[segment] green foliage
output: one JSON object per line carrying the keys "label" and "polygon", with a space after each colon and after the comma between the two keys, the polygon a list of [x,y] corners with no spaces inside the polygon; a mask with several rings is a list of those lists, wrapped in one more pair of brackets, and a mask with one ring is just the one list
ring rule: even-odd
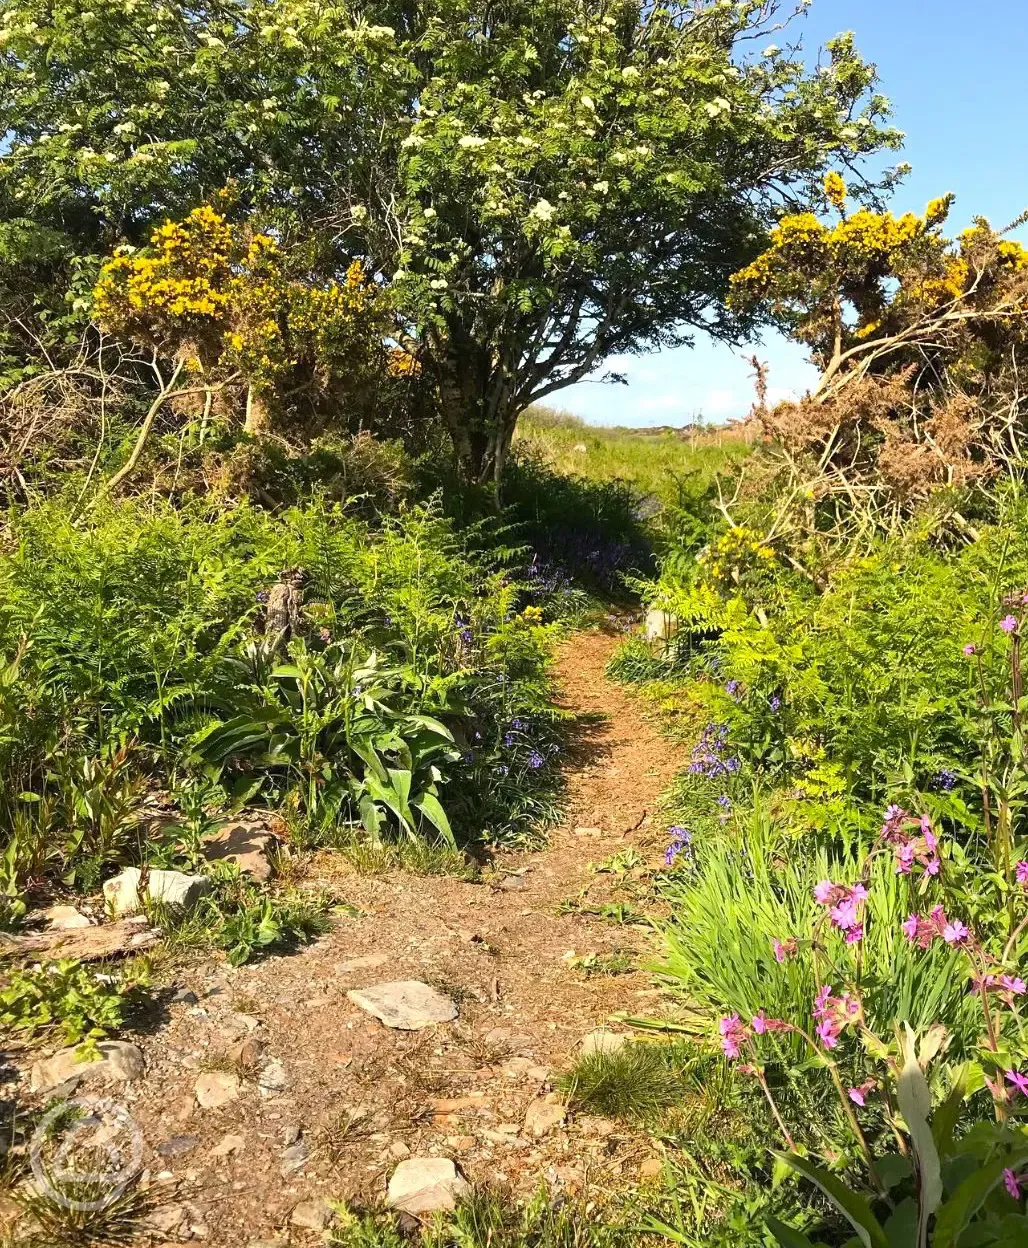
{"label": "green foliage", "polygon": [[144,965],[112,972],[88,968],[76,960],[63,960],[28,969],[12,969],[0,990],[0,1024],[28,1037],[59,1032],[64,1043],[71,1044],[98,1039],[118,1031],[145,997],[147,975]]}
{"label": "green foliage", "polygon": [[572,1103],[581,1110],[615,1118],[651,1120],[687,1097],[694,1090],[688,1075],[690,1063],[695,1063],[695,1054],[688,1054],[682,1047],[656,1043],[636,1043],[630,1042],[610,1051],[593,1053],[579,1058],[574,1067],[561,1079],[561,1086],[569,1093]]}
{"label": "green foliage", "polygon": [[[12,518],[12,545],[0,559],[0,653],[11,655],[0,679],[0,760],[11,783],[0,800],[0,884],[11,923],[25,888],[58,878],[92,887],[111,866],[148,856],[139,803],[156,776],[190,803],[195,789],[207,811],[254,800],[283,805],[307,842],[327,838],[346,843],[361,826],[373,841],[398,834],[448,840],[521,838],[556,812],[559,718],[550,704],[550,629],[519,611],[518,583],[426,505],[373,525],[340,506],[316,500],[275,515],[243,503],[234,507],[107,502],[77,524],[55,503],[31,508]],[[286,568],[303,568],[307,580],[298,635],[281,651],[263,631],[263,600]],[[162,861],[192,845],[195,866],[198,836],[185,829],[179,847],[154,845]]]}
{"label": "green foliage", "polygon": [[[821,909],[814,900],[814,885],[823,880],[860,878],[860,852],[805,845],[801,853],[759,807],[730,838],[722,835],[699,840],[694,869],[676,869],[665,876],[662,891],[672,915],[666,929],[667,953],[662,969],[682,1001],[706,1013],[701,1031],[715,1015],[735,1013],[748,1020],[761,1011],[801,1027],[810,1025],[811,1005],[821,985],[834,977],[858,983],[871,1026],[888,1030],[894,1019],[905,1019],[922,1029],[944,1018],[964,1052],[978,1038],[977,1006],[964,990],[960,953],[939,945],[924,953],[904,938],[900,925],[919,903],[908,877],[897,876],[891,859],[877,858],[868,884],[870,921],[860,945],[847,945],[839,932],[820,934],[825,962],[807,958],[776,960],[774,941],[785,942],[811,930]],[[797,1037],[783,1037],[782,1044],[791,1057],[794,1076],[805,1078],[806,1048]]]}
{"label": "green foliage", "polygon": [[[633,1242],[632,1228],[615,1221],[608,1222],[573,1201],[554,1201],[547,1192],[541,1191],[526,1204],[519,1206],[499,1193],[475,1192],[451,1213],[439,1214],[422,1229],[418,1242],[425,1248],[620,1248]],[[358,1214],[342,1205],[329,1242],[339,1248],[399,1248],[405,1242],[392,1215]]]}
{"label": "green foliage", "polygon": [[173,914],[158,903],[148,903],[148,916],[163,929],[172,945],[187,948],[212,948],[224,950],[231,965],[239,966],[271,954],[289,953],[331,929],[332,898],[324,892],[286,885],[271,889],[263,888],[223,867],[213,888],[190,913]]}

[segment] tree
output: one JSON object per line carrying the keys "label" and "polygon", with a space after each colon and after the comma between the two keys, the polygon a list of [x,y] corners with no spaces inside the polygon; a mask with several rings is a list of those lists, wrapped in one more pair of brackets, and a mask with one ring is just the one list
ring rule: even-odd
{"label": "tree", "polygon": [[[446,424],[467,478],[498,481],[520,410],[596,369],[610,356],[688,341],[697,330],[736,340],[752,321],[727,305],[730,276],[759,253],[776,214],[808,202],[830,160],[847,165],[899,137],[881,125],[888,108],[848,35],[829,45],[826,63],[809,73],[795,50],[756,46],[778,29],[778,0],[699,0],[662,4],[631,0],[379,0],[364,7],[301,0],[212,0],[200,5],[104,0],[0,0],[0,110],[7,119],[9,148],[0,161],[0,207],[22,222],[22,243],[45,231],[55,255],[53,286],[71,288],[71,258],[87,269],[120,243],[140,244],[167,217],[178,219],[231,183],[240,214],[251,214],[285,251],[301,244],[313,283],[339,281],[355,258],[390,291],[406,347],[417,354],[424,397]],[[26,304],[54,306],[55,293],[33,289],[12,302],[23,325]]]}

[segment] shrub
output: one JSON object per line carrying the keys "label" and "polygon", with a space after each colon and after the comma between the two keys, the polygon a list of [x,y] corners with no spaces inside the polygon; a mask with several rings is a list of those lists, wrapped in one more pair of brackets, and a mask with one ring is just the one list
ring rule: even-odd
{"label": "shrub", "polygon": [[140,963],[131,969],[124,968],[114,973],[87,967],[75,960],[61,960],[25,970],[15,969],[8,974],[4,986],[0,988],[0,1024],[31,1037],[57,1030],[66,1044],[98,1039],[122,1029],[131,1014],[145,998],[145,987],[148,981],[145,965]]}

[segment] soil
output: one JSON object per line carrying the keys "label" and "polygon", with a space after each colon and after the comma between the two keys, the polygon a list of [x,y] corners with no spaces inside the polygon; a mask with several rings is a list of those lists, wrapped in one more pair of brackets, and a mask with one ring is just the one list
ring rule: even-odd
{"label": "soil", "polygon": [[[572,1113],[537,1137],[524,1123],[532,1102],[564,1106],[555,1079],[572,1065],[585,1037],[620,1012],[650,1014],[660,1008],[659,991],[641,965],[653,952],[645,929],[562,908],[568,898],[591,907],[625,898],[625,875],[590,868],[633,847],[651,865],[663,847],[663,829],[654,813],[658,796],[676,771],[676,754],[630,691],[605,679],[604,668],[618,638],[598,632],[576,634],[557,656],[563,703],[578,715],[578,743],[568,767],[567,817],[542,850],[501,856],[479,882],[395,873],[374,878],[342,873],[338,856],[322,855],[313,866],[359,913],[337,918],[332,931],[301,952],[234,969],[216,961],[182,968],[162,1025],[149,1035],[129,1036],[146,1054],[146,1076],[115,1091],[142,1131],[154,1222],[153,1243],[195,1243],[241,1248],[253,1242],[316,1243],[319,1232],[292,1224],[295,1206],[324,1197],[362,1204],[381,1202],[390,1173],[406,1156],[449,1156],[470,1181],[532,1192],[541,1184],[588,1197],[631,1184],[655,1168],[649,1137],[617,1123]],[[453,998],[457,1020],[413,1032],[389,1029],[349,1000],[347,990],[408,978],[425,982]],[[200,1108],[195,1099],[197,1080],[215,1074],[238,1095],[219,1108]],[[615,975],[601,972],[603,955],[626,953],[631,969]]]}

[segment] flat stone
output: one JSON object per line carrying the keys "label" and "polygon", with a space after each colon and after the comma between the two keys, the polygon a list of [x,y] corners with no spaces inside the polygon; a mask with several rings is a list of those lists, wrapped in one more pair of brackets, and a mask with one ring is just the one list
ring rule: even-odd
{"label": "flat stone", "polygon": [[[154,869],[149,872],[145,893],[152,900],[170,906],[189,909],[212,887],[212,881],[208,876],[188,875],[175,871]],[[103,888],[104,897],[113,914],[118,917],[138,913],[143,908],[138,889],[142,878],[139,868],[130,867],[124,869],[119,875],[105,882]]]}
{"label": "flat stone", "polygon": [[347,997],[362,1009],[376,1017],[385,1025],[393,1029],[418,1030],[435,1024],[453,1021],[457,1016],[457,1007],[451,999],[421,981],[397,981],[373,986],[365,989],[348,991]]}
{"label": "flat stone", "polygon": [[245,1145],[245,1140],[243,1136],[236,1134],[227,1134],[209,1151],[212,1157],[221,1158],[242,1151]]}
{"label": "flat stone", "polygon": [[93,921],[74,907],[70,905],[55,905],[42,911],[40,917],[46,920],[48,929],[52,931],[74,930],[94,926]]}
{"label": "flat stone", "polygon": [[269,1061],[260,1074],[258,1081],[258,1086],[262,1095],[269,1096],[285,1090],[289,1082],[283,1062],[276,1058]]}
{"label": "flat stone", "polygon": [[223,861],[235,865],[241,874],[259,882],[267,882],[274,872],[269,856],[279,843],[277,838],[262,827],[237,822],[227,825],[204,841],[204,855],[210,861]]}
{"label": "flat stone", "polygon": [[178,1231],[185,1221],[187,1216],[187,1210],[183,1204],[170,1204],[154,1208],[146,1217],[145,1224],[148,1229],[163,1235],[170,1235]]}
{"label": "flat stone", "polygon": [[321,1199],[302,1202],[293,1208],[290,1217],[290,1222],[292,1226],[319,1232],[325,1230],[332,1222],[334,1213],[328,1201]]}
{"label": "flat stone", "polygon": [[390,960],[388,955],[375,953],[348,959],[336,964],[335,970],[341,974],[347,974],[359,971],[374,969],[386,964]]}
{"label": "flat stone", "polygon": [[613,1032],[606,1029],[599,1029],[587,1034],[583,1039],[580,1048],[580,1056],[586,1057],[598,1054],[614,1054],[631,1041],[631,1037],[626,1034]]}
{"label": "flat stone", "polygon": [[32,1066],[30,1074],[30,1086],[32,1091],[47,1091],[69,1081],[76,1082],[83,1077],[88,1066],[99,1060],[96,1056],[91,1056],[77,1046],[60,1051],[51,1058],[38,1061]]}
{"label": "flat stone", "polygon": [[62,1050],[52,1057],[35,1063],[30,1071],[30,1086],[33,1091],[47,1091],[69,1082],[76,1083],[82,1080],[96,1081],[104,1079],[119,1081],[133,1081],[143,1077],[145,1066],[142,1051],[135,1045],[121,1041],[106,1041],[99,1044],[95,1053],[81,1045]]}
{"label": "flat stone", "polygon": [[224,1072],[207,1072],[200,1075],[196,1081],[195,1090],[196,1102],[205,1109],[219,1108],[237,1099],[240,1091],[240,1080],[236,1074]]}
{"label": "flat stone", "polygon": [[157,1146],[156,1152],[162,1157],[172,1158],[184,1155],[194,1150],[200,1143],[200,1139],[196,1136],[183,1134],[170,1137]]}
{"label": "flat stone", "polygon": [[301,1137],[284,1149],[281,1155],[280,1173],[285,1179],[303,1169],[310,1156],[309,1147]]}
{"label": "flat stone", "polygon": [[542,1137],[564,1122],[566,1118],[566,1107],[560,1103],[548,1101],[542,1098],[537,1098],[530,1103],[526,1112],[524,1123],[524,1129],[526,1133],[537,1138]]}
{"label": "flat stone", "polygon": [[386,1201],[390,1207],[415,1216],[427,1214],[437,1210],[452,1210],[459,1199],[470,1193],[470,1186],[457,1170],[452,1160],[438,1157],[417,1157],[400,1162],[389,1181]]}
{"label": "flat stone", "polygon": [[652,1179],[660,1177],[663,1172],[664,1164],[660,1158],[652,1157],[644,1160],[639,1167],[639,1174],[642,1179]]}

